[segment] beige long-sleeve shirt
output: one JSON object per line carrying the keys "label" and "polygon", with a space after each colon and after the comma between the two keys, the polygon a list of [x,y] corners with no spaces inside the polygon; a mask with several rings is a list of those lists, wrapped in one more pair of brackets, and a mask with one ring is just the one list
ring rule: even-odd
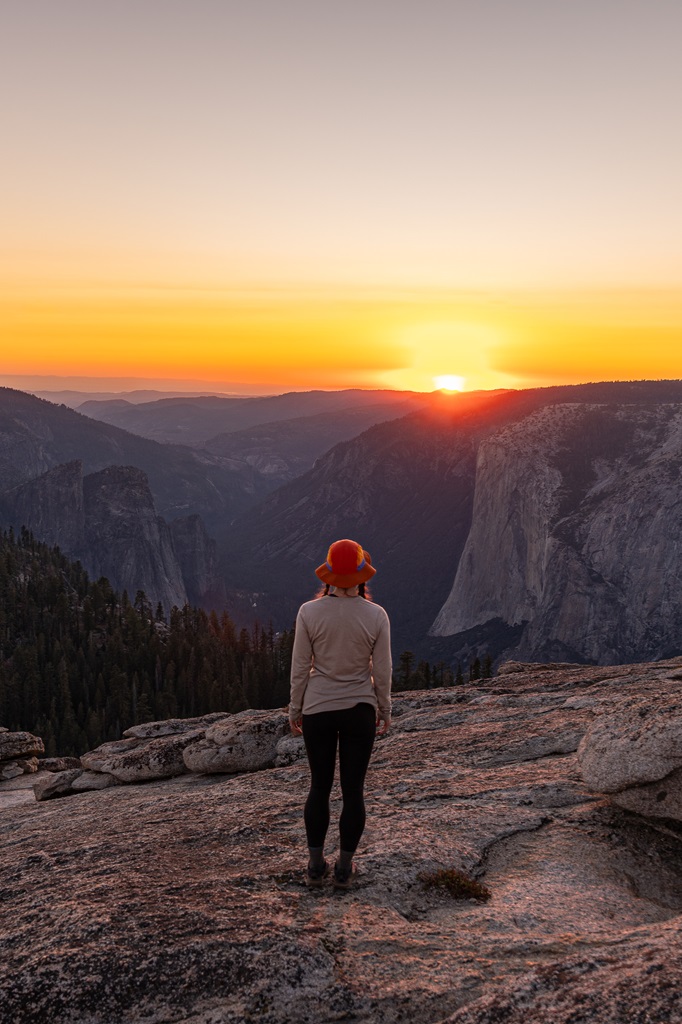
{"label": "beige long-sleeve shirt", "polygon": [[296,721],[302,713],[309,714],[352,707],[359,702],[371,703],[383,715],[391,715],[391,673],[390,628],[388,616],[383,608],[358,596],[352,597],[341,592],[310,601],[301,606],[297,617],[292,662],[289,717]]}

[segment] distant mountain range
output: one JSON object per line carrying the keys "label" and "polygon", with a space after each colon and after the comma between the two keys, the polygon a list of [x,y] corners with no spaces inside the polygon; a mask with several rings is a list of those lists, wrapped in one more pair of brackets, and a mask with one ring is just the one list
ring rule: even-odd
{"label": "distant mountain range", "polygon": [[[222,428],[223,432],[211,442],[216,450],[155,441],[20,391],[0,387],[0,518],[5,524],[26,525],[39,536],[81,560],[91,573],[108,575],[117,589],[145,590],[152,601],[161,601],[167,608],[187,600],[219,607],[225,601],[226,583],[216,575],[216,548],[209,534],[222,534],[236,515],[252,507],[282,481],[311,466],[318,454],[380,419],[399,415],[426,402],[425,396],[387,392],[328,392],[294,393],[271,399],[161,399],[142,411],[149,424],[156,418],[157,433],[173,432],[173,423],[191,424],[197,438]],[[258,417],[283,417],[310,412],[310,428],[302,415],[274,430],[270,424],[259,430]],[[114,408],[124,407],[123,422],[140,407],[115,401]],[[95,504],[90,499],[103,488],[107,498]],[[255,432],[245,434],[237,429],[255,422]],[[319,418],[321,409],[328,410],[322,423]],[[223,433],[231,428],[239,431],[234,436]],[[105,516],[108,501],[112,515]]]}
{"label": "distant mountain range", "polygon": [[357,433],[371,424],[404,415],[408,412],[424,407],[428,399],[421,393],[353,389],[341,391],[292,392],[264,398],[208,397],[191,398],[184,396],[134,404],[120,399],[107,401],[85,401],[79,407],[79,411],[91,417],[157,441],[206,447],[215,438],[217,444],[224,435],[267,424],[323,414],[329,419],[327,437],[335,437],[332,421],[343,431],[345,418],[362,410],[365,414]]}
{"label": "distant mountain range", "polygon": [[96,421],[70,409],[12,389],[0,388],[0,478],[5,491],[45,472],[62,463],[81,460],[86,474],[114,465],[135,466],[147,475],[158,513],[171,519],[179,515],[201,514],[208,523],[219,522],[244,510],[269,490],[267,482],[244,461],[226,459],[178,445],[163,445],[116,427]]}
{"label": "distant mountain range", "polygon": [[[149,589],[149,598],[169,604],[185,597],[210,607],[227,606],[233,616],[249,624],[255,617],[281,628],[290,626],[298,604],[317,589],[313,571],[337,536],[357,537],[370,551],[378,569],[372,592],[392,615],[395,654],[406,649],[431,660],[465,661],[477,655],[602,662],[652,659],[682,652],[682,604],[678,598],[682,525],[682,381],[644,381],[452,396],[386,392],[310,392],[259,399],[173,399],[135,406],[93,403],[94,410],[162,434],[183,429],[193,447],[152,440],[16,391],[0,388],[0,508],[3,522],[24,523],[121,587]],[[110,466],[135,468],[112,473]]]}
{"label": "distant mountain range", "polygon": [[[57,404],[64,404],[71,408],[77,409],[87,401],[107,402],[117,400],[123,400],[130,404],[136,404],[144,402],[151,402],[165,398],[174,398],[178,397],[187,398],[225,396],[222,392],[209,391],[205,390],[199,391],[180,390],[176,391],[163,391],[148,389],[125,392],[115,391],[82,391],[70,389],[54,390],[36,390],[32,388],[25,388],[29,393]],[[14,384],[8,380],[7,386],[23,389],[23,385]]]}

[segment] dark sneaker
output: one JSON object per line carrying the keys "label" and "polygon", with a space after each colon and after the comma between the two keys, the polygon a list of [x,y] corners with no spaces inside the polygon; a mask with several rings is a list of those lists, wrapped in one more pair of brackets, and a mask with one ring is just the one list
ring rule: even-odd
{"label": "dark sneaker", "polygon": [[356,880],[357,870],[353,862],[349,868],[344,870],[340,868],[337,861],[334,866],[333,879],[333,886],[335,889],[346,890],[350,888]]}
{"label": "dark sneaker", "polygon": [[307,886],[313,888],[323,886],[325,879],[329,876],[330,870],[329,862],[325,860],[323,865],[319,867],[312,867],[309,862],[305,875],[305,882]]}

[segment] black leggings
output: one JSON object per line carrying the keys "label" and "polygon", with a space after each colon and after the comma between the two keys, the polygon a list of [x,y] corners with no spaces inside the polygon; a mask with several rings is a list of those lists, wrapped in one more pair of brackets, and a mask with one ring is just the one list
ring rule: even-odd
{"label": "black leggings", "polygon": [[329,799],[334,778],[338,739],[340,780],[343,800],[343,807],[339,823],[340,849],[353,853],[356,849],[365,826],[364,782],[374,742],[376,727],[376,712],[372,705],[364,702],[347,709],[303,715],[302,727],[311,774],[311,785],[304,812],[308,846],[314,848],[323,847],[329,824]]}

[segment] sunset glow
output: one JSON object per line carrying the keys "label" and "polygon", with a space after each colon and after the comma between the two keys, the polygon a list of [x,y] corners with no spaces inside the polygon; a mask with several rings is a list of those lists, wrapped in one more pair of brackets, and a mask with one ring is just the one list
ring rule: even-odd
{"label": "sunset glow", "polygon": [[36,1],[7,11],[0,46],[5,151],[0,208],[0,382],[38,375],[218,382],[260,389],[379,387],[429,391],[450,376],[453,390],[528,386],[591,380],[682,376],[682,135],[673,131],[682,81],[676,46],[682,32],[682,6],[652,0],[614,19],[615,5],[501,4],[375,4],[357,14],[312,3],[247,5],[174,3],[165,9],[162,41],[152,6],[125,0],[116,5]]}
{"label": "sunset glow", "polygon": [[462,391],[464,388],[465,378],[460,376],[448,374],[434,377],[433,380],[434,384],[437,389],[448,391]]}

